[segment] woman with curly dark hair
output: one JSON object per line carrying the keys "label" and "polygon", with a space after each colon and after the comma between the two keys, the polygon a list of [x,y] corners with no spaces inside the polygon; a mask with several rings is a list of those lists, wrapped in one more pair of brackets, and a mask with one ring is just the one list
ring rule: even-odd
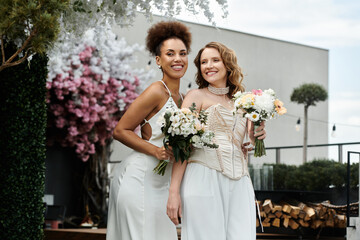
{"label": "woman with curly dark hair", "polygon": [[[239,114],[233,114],[234,108],[232,97],[238,91],[244,91],[242,84],[243,76],[234,52],[223,44],[216,42],[211,42],[199,51],[194,61],[197,68],[196,82],[200,88],[188,92],[181,107],[188,107],[195,103],[198,111],[205,110],[208,115],[206,128],[215,134],[214,141],[218,144],[219,148],[195,148],[191,156],[184,164],[174,163],[169,191],[169,197],[167,205],[167,213],[174,223],[178,224],[177,217],[183,215],[181,235],[182,240],[233,240],[237,239],[256,240],[256,224],[255,197],[247,166],[247,152],[252,148],[247,148],[250,143],[245,141],[246,134],[254,145],[255,137],[263,140],[266,136],[263,124],[254,131],[254,124]],[[181,187],[181,199],[180,196],[180,185]]]}
{"label": "woman with curly dark hair", "polygon": [[[163,177],[153,172],[159,161],[173,159],[172,151],[163,148],[163,135],[160,128],[156,123],[158,116],[164,112],[168,106],[177,107],[182,100],[182,96],[179,92],[180,79],[186,72],[188,65],[188,53],[190,49],[191,37],[189,30],[184,24],[177,22],[161,22],[152,26],[148,31],[146,42],[147,48],[156,59],[156,63],[163,74],[162,79],[151,84],[131,105],[119,121],[113,133],[114,138],[134,150],[132,154],[121,162],[114,171],[110,187],[107,234],[107,240],[177,240],[176,228],[169,218],[166,213],[166,202],[168,198],[168,190],[172,165],[171,160]],[[141,137],[134,133],[135,128],[141,124]]]}

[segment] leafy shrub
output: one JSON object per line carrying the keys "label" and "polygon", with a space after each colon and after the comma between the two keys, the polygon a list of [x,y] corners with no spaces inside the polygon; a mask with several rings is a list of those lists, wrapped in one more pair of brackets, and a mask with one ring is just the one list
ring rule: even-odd
{"label": "leafy shrub", "polygon": [[[23,239],[43,239],[43,233],[42,228],[44,219],[43,218],[44,209],[42,199],[44,195],[45,161],[45,144],[46,110],[45,96],[46,90],[45,86],[47,70],[47,57],[36,55],[28,66],[28,61],[19,65],[4,70],[0,72],[0,107],[1,111],[0,118],[0,191],[0,239],[14,240]],[[5,50],[13,50],[8,48]]]}
{"label": "leafy shrub", "polygon": [[[298,166],[282,164],[270,164],[273,166],[274,182],[274,189],[279,190],[293,190],[316,191],[323,191],[327,189],[335,187],[338,188],[344,187],[346,183],[346,170],[347,164],[343,164],[332,160],[324,159],[315,159],[314,161]],[[350,183],[352,188],[357,187],[359,182],[359,163],[351,165],[351,177]]]}

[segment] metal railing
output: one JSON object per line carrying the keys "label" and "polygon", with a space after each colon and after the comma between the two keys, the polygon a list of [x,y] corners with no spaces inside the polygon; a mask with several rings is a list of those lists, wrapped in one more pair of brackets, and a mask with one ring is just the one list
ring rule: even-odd
{"label": "metal railing", "polygon": [[[360,145],[360,142],[350,142],[346,143],[339,143],[321,144],[317,144],[307,145],[308,148],[319,147],[323,147],[338,146],[338,158],[340,163],[343,163],[343,146],[350,145]],[[271,147],[266,147],[266,150],[275,150],[275,156],[276,162],[277,164],[281,163],[280,156],[280,151],[286,149],[290,149],[303,148],[303,145],[297,145],[293,146],[289,146]]]}
{"label": "metal railing", "polygon": [[347,209],[346,213],[347,221],[347,227],[356,227],[354,226],[350,226],[350,158],[351,154],[355,154],[359,155],[359,159],[360,157],[360,152],[348,151],[347,154],[347,178],[346,183],[347,201]]}

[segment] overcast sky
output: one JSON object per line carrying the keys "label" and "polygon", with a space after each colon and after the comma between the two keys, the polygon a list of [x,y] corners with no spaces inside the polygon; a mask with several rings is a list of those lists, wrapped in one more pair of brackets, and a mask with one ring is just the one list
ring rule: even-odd
{"label": "overcast sky", "polygon": [[[360,1],[356,0],[244,0],[228,0],[228,8],[229,14],[226,19],[221,19],[221,12],[215,0],[211,0],[211,10],[215,12],[217,26],[225,28],[272,38],[318,47],[328,49],[329,53],[329,129],[336,124],[336,137],[329,136],[329,143],[352,142],[360,142],[360,26]],[[177,18],[197,23],[208,24],[208,20],[203,16],[184,13]],[[353,150],[360,151],[360,146],[344,149],[344,151]],[[337,153],[331,150],[332,155]]]}

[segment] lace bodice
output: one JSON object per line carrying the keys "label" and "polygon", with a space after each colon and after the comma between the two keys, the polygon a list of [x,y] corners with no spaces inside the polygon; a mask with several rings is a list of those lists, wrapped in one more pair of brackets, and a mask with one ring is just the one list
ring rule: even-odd
{"label": "lace bodice", "polygon": [[219,145],[219,148],[215,149],[208,148],[206,147],[202,149],[195,149],[189,161],[190,162],[196,162],[221,172],[223,174],[232,179],[240,179],[243,175],[248,175],[247,159],[242,152],[241,148],[246,132],[246,119],[239,114],[235,114],[220,104],[218,104],[210,107],[206,110],[208,114],[208,119],[207,130],[213,131],[215,135],[215,143]]}

